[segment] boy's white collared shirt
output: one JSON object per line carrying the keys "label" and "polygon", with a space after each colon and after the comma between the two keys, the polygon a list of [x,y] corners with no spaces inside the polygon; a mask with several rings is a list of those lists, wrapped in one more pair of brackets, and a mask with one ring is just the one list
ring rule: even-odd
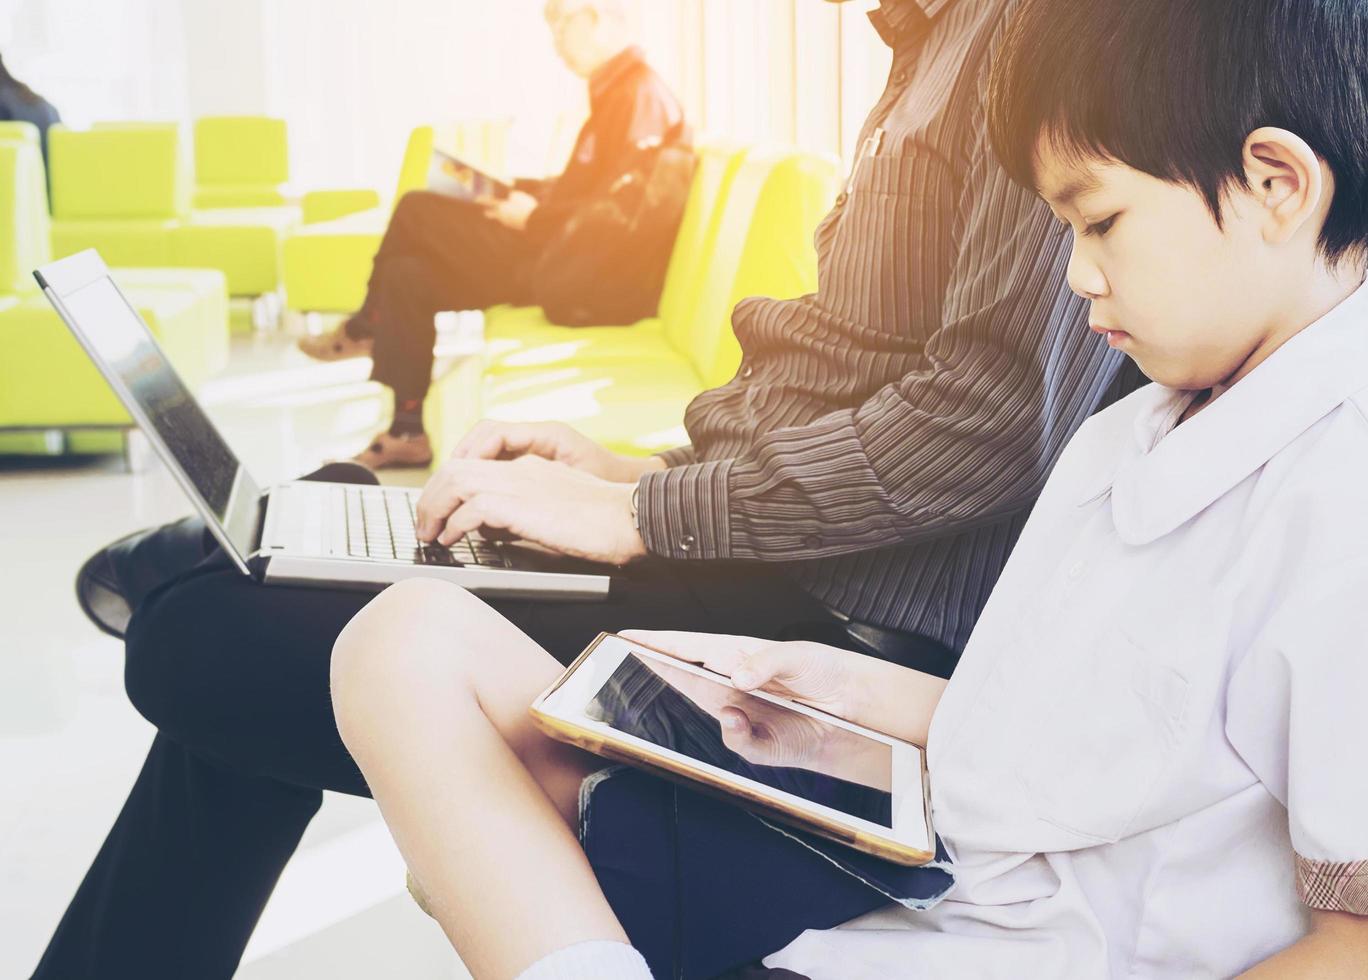
{"label": "boy's white collared shirt", "polygon": [[936,825],[957,863],[958,883],[945,902],[929,912],[884,909],[833,931],[810,931],[767,962],[819,980],[914,977],[1230,977],[1297,941],[1309,925],[1305,904],[1368,913],[1368,287],[1364,287],[1186,423],[1174,428],[1191,396],[1151,385],[1088,421],[1062,456],[969,643],[933,722],[929,751]]}

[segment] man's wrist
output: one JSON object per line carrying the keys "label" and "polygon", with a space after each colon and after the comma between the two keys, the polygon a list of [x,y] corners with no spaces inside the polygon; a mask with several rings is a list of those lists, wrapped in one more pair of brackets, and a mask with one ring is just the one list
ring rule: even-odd
{"label": "man's wrist", "polygon": [[667,468],[665,461],[656,455],[644,458],[613,454],[616,458],[607,477],[611,482],[635,485],[641,478],[650,473],[662,471]]}
{"label": "man's wrist", "polygon": [[623,564],[646,557],[649,553],[638,527],[637,512],[639,486],[635,484],[621,484],[619,487],[626,517],[625,544],[621,558]]}

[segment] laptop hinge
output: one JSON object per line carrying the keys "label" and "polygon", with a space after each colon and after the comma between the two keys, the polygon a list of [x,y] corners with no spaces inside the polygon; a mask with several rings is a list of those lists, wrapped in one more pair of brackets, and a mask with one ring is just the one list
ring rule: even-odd
{"label": "laptop hinge", "polygon": [[257,515],[252,545],[252,552],[254,556],[260,554],[263,549],[263,544],[270,493],[269,489],[264,491],[259,494]]}

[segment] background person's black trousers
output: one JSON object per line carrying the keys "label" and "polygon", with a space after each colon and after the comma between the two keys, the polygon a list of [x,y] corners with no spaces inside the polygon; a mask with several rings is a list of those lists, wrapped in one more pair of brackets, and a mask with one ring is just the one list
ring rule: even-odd
{"label": "background person's black trousers", "polygon": [[[158,588],[137,606],[127,637],[126,687],[133,704],[160,730],[130,796],[55,933],[35,976],[47,980],[102,978],[150,980],[208,980],[231,977],[272,888],[320,803],[323,789],[368,796],[367,787],[336,732],[329,695],[329,662],[334,638],[370,597],[363,592],[262,586],[232,570],[221,554],[213,550],[196,567]],[[695,630],[779,638],[805,636],[840,643],[841,630],[830,614],[771,567],[735,564],[644,563],[632,568],[606,603],[502,602],[491,603],[562,662],[572,660],[602,629],[640,628]]]}
{"label": "background person's black trousers", "polygon": [[425,190],[406,193],[394,211],[374,261],[365,303],[353,320],[352,333],[374,337],[372,378],[393,389],[399,400],[423,399],[430,383],[435,339],[434,316],[440,311],[482,309],[502,303],[527,303],[529,273],[536,253],[527,236],[485,216],[481,206]]}

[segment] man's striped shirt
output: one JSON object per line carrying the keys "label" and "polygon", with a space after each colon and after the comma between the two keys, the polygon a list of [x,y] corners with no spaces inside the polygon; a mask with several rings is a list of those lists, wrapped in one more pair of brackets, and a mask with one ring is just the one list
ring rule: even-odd
{"label": "man's striped shirt", "polygon": [[1136,386],[1140,375],[1087,328],[1086,305],[1066,288],[1070,237],[1034,195],[1011,183],[993,157],[986,130],[984,101],[990,57],[1016,0],[885,0],[870,19],[895,52],[888,86],[866,122],[860,144],[878,149],[857,161],[850,186],[817,231],[818,292],[796,300],[748,299],[737,305],[732,322],[745,356],[734,380],[695,399],[685,417],[692,446],[665,454],[670,468],[642,479],[638,523],[652,553],[686,560],[747,559],[781,563],[803,589],[850,618],[920,634],[961,650],[1059,453],[1084,418]]}

